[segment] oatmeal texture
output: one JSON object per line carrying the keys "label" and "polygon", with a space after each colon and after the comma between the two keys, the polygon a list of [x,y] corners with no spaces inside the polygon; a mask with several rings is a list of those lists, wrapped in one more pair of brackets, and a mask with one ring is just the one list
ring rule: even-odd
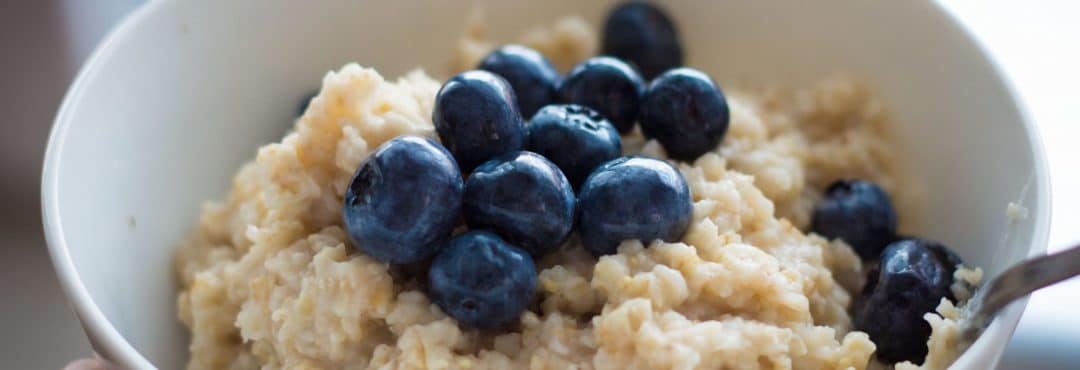
{"label": "oatmeal texture", "polygon": [[[189,369],[735,369],[863,369],[871,364],[874,345],[863,332],[853,331],[847,310],[863,279],[861,262],[845,244],[801,232],[818,191],[836,178],[855,176],[875,180],[903,202],[906,196],[894,172],[881,106],[848,77],[831,78],[809,89],[791,92],[745,90],[729,91],[732,124],[722,146],[691,163],[677,163],[693,193],[694,214],[690,229],[680,243],[624,241],[617,254],[594,259],[572,238],[563,248],[539,261],[539,302],[523,314],[516,329],[506,332],[464,331],[427,299],[407,268],[389,267],[355,250],[341,226],[341,197],[354,170],[380,143],[402,134],[434,136],[430,113],[439,82],[418,71],[388,82],[374,70],[351,64],[324,77],[322,90],[286,137],[259,150],[255,160],[240,169],[225,200],[206,204],[193,235],[180,246],[175,261],[181,287],[178,303],[180,318],[191,330]],[[580,22],[570,18],[524,38],[557,44],[547,53],[554,59],[584,58],[596,47],[592,27],[558,26]],[[934,328],[928,365],[946,364],[952,358],[935,359],[955,336],[954,308],[947,301],[926,318]],[[625,151],[664,158],[663,148],[634,131],[623,138]],[[568,42],[561,32],[584,40]]]}
{"label": "oatmeal texture", "polygon": [[[960,308],[946,298],[943,298],[937,308],[935,313],[926,313],[923,318],[931,325],[932,333],[927,343],[929,351],[927,356],[922,365],[917,365],[907,362],[896,364],[895,370],[930,370],[945,369],[959,357],[959,347],[960,321],[963,319]],[[969,268],[965,266],[954,271],[954,283],[951,289],[955,297],[961,301],[966,301],[974,293],[974,289],[982,279],[983,271],[979,268]]]}
{"label": "oatmeal texture", "polygon": [[532,27],[521,34],[517,39],[493,40],[489,34],[483,12],[477,9],[467,18],[465,31],[458,42],[455,55],[450,66],[453,73],[475,68],[484,56],[501,44],[514,42],[535,49],[549,59],[558,70],[565,72],[578,63],[596,54],[599,47],[599,40],[593,26],[579,16],[569,16],[560,18],[551,23]]}

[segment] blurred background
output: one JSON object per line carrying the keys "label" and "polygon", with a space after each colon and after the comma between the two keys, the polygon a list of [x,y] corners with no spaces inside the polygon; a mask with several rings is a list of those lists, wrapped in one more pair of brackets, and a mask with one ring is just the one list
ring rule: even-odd
{"label": "blurred background", "polygon": [[[82,63],[109,29],[143,1],[135,0],[0,0],[0,118],[0,199],[0,334],[0,359],[6,369],[59,369],[72,359],[90,355],[91,350],[60,289],[44,244],[40,220],[39,193],[40,170],[49,129],[64,92]],[[1080,144],[1080,87],[1080,7],[1075,0],[938,0],[941,4],[969,27],[1006,72],[1041,131],[1050,163],[1053,193],[1053,219],[1050,238],[1051,252],[1080,240]],[[1080,278],[1036,293],[1002,362],[1000,369],[1080,369],[1080,298]]]}

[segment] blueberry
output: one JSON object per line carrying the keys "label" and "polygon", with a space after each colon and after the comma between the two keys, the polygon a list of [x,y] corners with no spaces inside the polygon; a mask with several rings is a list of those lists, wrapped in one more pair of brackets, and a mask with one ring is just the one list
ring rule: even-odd
{"label": "blueberry", "polygon": [[549,159],[559,167],[575,189],[579,189],[582,182],[598,165],[621,156],[621,143],[619,133],[611,123],[589,108],[572,104],[548,105],[537,112],[526,127],[527,131],[524,148],[537,153]]}
{"label": "blueberry", "polygon": [[320,90],[313,90],[304,95],[301,100],[297,106],[297,108],[295,116],[298,117],[302,116],[306,111],[312,99],[314,99],[318,94]]}
{"label": "blueberry", "polygon": [[565,78],[558,91],[561,102],[579,104],[593,109],[613,123],[620,132],[627,132],[632,129],[638,114],[641,97],[644,90],[644,83],[637,71],[631,66],[616,58],[600,56],[589,59],[572,68]]}
{"label": "blueberry", "polygon": [[[947,270],[947,275],[951,278],[956,269],[963,264],[963,260],[955,251],[941,243],[933,240],[909,236],[898,236],[890,244],[894,244],[902,241],[907,242],[915,243],[927,248],[933,252],[938,261],[941,261]],[[947,297],[951,300],[955,300],[950,291]]]}
{"label": "blueberry", "polygon": [[431,139],[414,136],[400,136],[384,143],[360,165],[345,193],[343,208],[344,224],[355,246],[365,253],[383,262],[401,264],[417,262],[435,254],[450,234],[459,216],[464,192],[464,183],[457,165],[447,150]]}
{"label": "blueberry", "polygon": [[894,240],[897,226],[897,216],[888,194],[874,183],[862,180],[840,180],[827,187],[823,198],[815,207],[812,214],[811,231],[831,239],[839,238],[847,242],[863,260],[874,260],[887,244]]}
{"label": "blueberry", "polygon": [[664,73],[651,82],[645,92],[641,105],[640,122],[644,136],[657,139],[671,158],[686,161],[691,161],[717,147],[729,127],[729,108],[725,97],[721,91],[707,75],[697,70],[688,68],[677,68]]}
{"label": "blueberry", "polygon": [[881,252],[879,266],[872,270],[865,287],[857,299],[853,314],[855,329],[866,332],[877,347],[877,359],[890,364],[902,361],[921,363],[928,352],[927,341],[931,332],[930,325],[922,318],[926,313],[932,312],[944,297],[951,297],[950,288],[953,281],[950,267],[934,249],[922,241],[908,239],[892,243]]}
{"label": "blueberry", "polygon": [[442,142],[456,158],[463,171],[470,171],[476,166],[497,155],[520,149],[524,134],[524,121],[517,107],[515,95],[510,85],[501,77],[486,71],[467,71],[450,78],[441,88],[437,94],[433,111],[433,122]]}
{"label": "blueberry", "polygon": [[470,231],[452,238],[434,260],[428,273],[430,297],[443,311],[466,327],[480,329],[496,328],[517,320],[530,302],[535,292],[538,278],[532,258],[524,251],[509,244],[495,234],[484,231]]}
{"label": "blueberry", "polygon": [[471,229],[485,229],[493,231],[510,242],[521,247],[534,256],[542,256],[556,249],[566,238],[572,229],[575,203],[574,193],[568,181],[556,165],[536,153],[521,151],[502,155],[476,168],[465,183],[465,191],[462,211],[467,224]]}
{"label": "blueberry", "polygon": [[936,254],[940,261],[944,263],[948,269],[948,275],[952,276],[954,271],[961,265],[964,264],[962,258],[950,248],[938,242],[924,239],[915,239],[915,241],[924,244]]}
{"label": "blueberry", "polygon": [[664,11],[651,4],[643,2],[627,2],[616,7],[610,12],[604,24],[602,45],[603,53],[624,59],[636,65],[648,80],[667,70],[682,65],[683,54],[676,28]]}
{"label": "blueberry", "polygon": [[538,52],[532,49],[519,45],[506,45],[490,53],[480,62],[478,69],[489,71],[502,77],[511,85],[516,95],[519,109],[523,117],[527,118],[532,116],[537,110],[555,100],[556,90],[561,77],[551,62]]}
{"label": "blueberry", "polygon": [[578,199],[578,229],[584,247],[591,253],[597,256],[615,253],[618,246],[624,240],[636,239],[646,243],[656,239],[667,241],[678,241],[688,228],[692,214],[691,195],[687,184],[681,173],[669,163],[655,159],[638,157],[622,157],[603,164],[586,179]]}

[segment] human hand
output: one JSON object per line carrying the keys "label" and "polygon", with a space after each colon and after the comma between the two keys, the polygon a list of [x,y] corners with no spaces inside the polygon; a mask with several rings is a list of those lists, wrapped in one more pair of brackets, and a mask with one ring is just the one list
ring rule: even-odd
{"label": "human hand", "polygon": [[111,370],[112,368],[103,360],[96,357],[94,358],[82,359],[74,361],[65,366],[63,370]]}

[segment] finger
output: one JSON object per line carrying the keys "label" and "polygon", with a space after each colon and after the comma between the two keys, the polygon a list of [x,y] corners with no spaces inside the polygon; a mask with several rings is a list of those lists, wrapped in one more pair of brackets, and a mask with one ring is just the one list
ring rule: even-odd
{"label": "finger", "polygon": [[108,370],[108,368],[104,361],[97,359],[81,359],[70,363],[66,366],[65,366],[63,370]]}

